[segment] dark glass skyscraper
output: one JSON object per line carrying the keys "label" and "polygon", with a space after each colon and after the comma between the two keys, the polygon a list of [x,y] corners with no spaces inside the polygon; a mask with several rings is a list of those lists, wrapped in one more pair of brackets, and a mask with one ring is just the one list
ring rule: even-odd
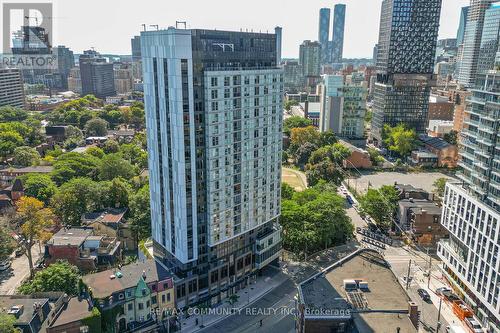
{"label": "dark glass skyscraper", "polygon": [[469,6],[461,7],[461,11],[459,25],[457,32],[457,46],[460,46],[464,41],[466,25],[467,25],[467,19],[469,8]]}
{"label": "dark glass skyscraper", "polygon": [[165,30],[141,32],[141,38],[149,164],[152,226],[155,256],[175,274],[176,303],[179,308],[198,303],[209,305],[219,303],[247,284],[260,269],[279,258],[281,247],[280,231],[277,224],[280,213],[283,87],[283,70],[277,67],[277,43],[275,34],[169,28]]}
{"label": "dark glass skyscraper", "polygon": [[332,32],[331,55],[331,63],[341,63],[343,56],[344,31],[345,21],[346,5],[342,4],[336,4],[334,7],[333,28]]}
{"label": "dark glass skyscraper", "polygon": [[395,126],[402,123],[419,132],[424,132],[426,128],[430,90],[435,81],[433,71],[441,7],[441,0],[383,0],[382,5],[377,58],[377,78],[374,95],[374,113],[372,123],[372,137],[377,141],[381,141],[382,129],[385,124]]}
{"label": "dark glass skyscraper", "polygon": [[321,63],[324,64],[328,63],[330,61],[329,48],[329,36],[330,14],[330,8],[321,8],[319,14],[318,40],[321,45]]}
{"label": "dark glass skyscraper", "polygon": [[131,41],[132,61],[136,62],[141,60],[141,43],[140,36],[134,36],[131,40]]}

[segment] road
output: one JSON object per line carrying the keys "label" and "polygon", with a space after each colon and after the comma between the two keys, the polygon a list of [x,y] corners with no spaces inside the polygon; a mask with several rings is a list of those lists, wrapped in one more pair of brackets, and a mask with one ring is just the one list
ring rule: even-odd
{"label": "road", "polygon": [[[14,294],[16,290],[20,285],[23,280],[28,277],[29,273],[29,266],[27,257],[23,255],[17,258],[14,257],[11,267],[7,270],[0,273],[0,295],[10,295]],[[34,264],[40,257],[41,255],[38,246],[34,246],[32,250]]]}
{"label": "road", "polygon": [[[432,327],[431,330],[437,326],[438,310],[440,297],[435,294],[435,290],[440,287],[448,286],[439,269],[439,261],[432,259],[430,260],[428,255],[419,251],[414,250],[407,246],[387,246],[385,250],[377,249],[382,251],[385,259],[391,266],[392,271],[398,279],[402,286],[406,289],[406,278],[408,274],[408,267],[411,259],[410,272],[411,281],[408,286],[407,293],[412,300],[417,303],[421,312],[421,320],[422,324],[418,332],[426,332],[425,327]],[[443,302],[440,320],[441,324],[441,332],[444,332],[446,327],[450,322],[455,324],[460,323],[459,319],[454,315],[449,305]],[[347,215],[350,216],[355,227],[367,227],[366,223],[359,215],[357,211],[352,205],[347,208]],[[417,290],[421,288],[427,290],[431,298],[431,302],[425,302],[418,294]],[[429,281],[426,274],[431,266],[431,277]],[[339,194],[343,195],[342,190],[346,191],[345,186],[339,189]],[[362,242],[362,236],[357,234],[358,241]]]}
{"label": "road", "polygon": [[[264,296],[248,306],[244,307],[240,313],[226,318],[211,326],[198,331],[204,333],[233,332],[293,332],[294,328],[294,317],[289,311],[295,307],[294,300],[296,293],[296,285],[290,280],[290,278]],[[273,313],[271,309],[273,309],[277,312]],[[262,326],[259,325],[262,320]]]}

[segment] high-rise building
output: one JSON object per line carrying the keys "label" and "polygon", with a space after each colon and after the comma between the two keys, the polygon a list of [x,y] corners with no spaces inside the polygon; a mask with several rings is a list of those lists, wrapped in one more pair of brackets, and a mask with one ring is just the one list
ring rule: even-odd
{"label": "high-rise building", "polygon": [[197,303],[215,304],[246,285],[260,269],[279,258],[281,248],[280,231],[277,226],[280,211],[283,87],[283,74],[276,61],[276,36],[273,34],[170,28],[166,30],[141,32],[141,37],[149,163],[152,227],[155,256],[171,269],[176,276],[176,300],[178,308]]}
{"label": "high-rise building", "polygon": [[411,2],[404,0],[384,0],[382,4],[377,59],[377,81],[374,88],[374,101],[371,134],[375,141],[380,142],[382,137],[382,130],[385,124],[395,126],[402,123],[420,133],[425,133],[427,125],[426,121],[431,87],[435,84],[435,78],[433,74],[441,6],[441,0],[416,0]]}
{"label": "high-rise building", "polygon": [[467,18],[469,9],[469,5],[461,8],[461,12],[460,16],[459,27],[458,26],[456,41],[457,39],[457,46],[459,46],[463,44],[465,35],[465,31],[467,23]]}
{"label": "high-rise building", "polygon": [[332,32],[331,55],[330,63],[342,63],[343,55],[344,33],[345,19],[346,9],[346,5],[342,4],[336,4],[334,7],[333,25]]}
{"label": "high-rise building", "polygon": [[275,26],[276,44],[276,58],[277,56],[276,62],[279,67],[281,65],[282,53],[282,27],[277,26],[276,28]]}
{"label": "high-rise building", "polygon": [[475,82],[475,77],[478,71],[478,66],[485,15],[486,11],[495,0],[471,0],[471,4],[468,12],[463,45],[459,60],[459,65],[458,82],[466,87],[471,87]]}
{"label": "high-rise building", "polygon": [[70,70],[68,77],[68,90],[72,91],[76,93],[81,94],[82,92],[82,84],[80,72],[80,68],[79,67],[75,67]]}
{"label": "high-rise building", "polygon": [[302,70],[302,74],[304,78],[311,77],[320,77],[320,69],[321,65],[320,61],[321,49],[321,44],[316,41],[305,40],[300,46],[299,53],[299,60]]}
{"label": "high-rise building", "polygon": [[23,108],[25,105],[25,100],[23,82],[21,71],[18,69],[4,69],[0,68],[0,106],[9,106]]}
{"label": "high-rise building", "polygon": [[500,64],[500,51],[499,47],[500,31],[500,1],[492,4],[485,12],[484,21],[479,54],[478,65],[477,69],[478,73],[484,73],[490,70],[494,69],[495,63]]}
{"label": "high-rise building", "polygon": [[318,40],[321,45],[321,64],[326,64],[330,62],[329,43],[329,38],[330,16],[330,8],[321,8],[319,12]]}
{"label": "high-rise building", "polygon": [[364,132],[364,119],[366,111],[366,107],[367,89],[366,84],[363,84],[356,75],[348,75],[345,79],[343,75],[324,75],[324,80],[319,90],[321,91],[320,102],[320,118],[319,125],[320,131],[332,131],[337,135],[344,138],[353,139],[358,139],[363,138]]}
{"label": "high-rise building", "polygon": [[374,48],[373,46],[373,53],[372,57],[373,61],[373,64],[376,64],[377,62],[378,46],[378,44],[375,44]]}
{"label": "high-rise building", "polygon": [[298,61],[294,60],[286,60],[283,65],[284,75],[284,87],[286,91],[298,92],[303,85],[302,68]]}
{"label": "high-rise building", "polygon": [[476,85],[471,90],[472,95],[467,104],[461,142],[459,166],[463,168],[457,177],[462,181],[448,183],[444,192],[442,218],[441,223],[450,233],[449,239],[440,241],[438,245],[438,255],[443,263],[443,273],[453,286],[471,307],[488,332],[500,332],[500,271],[498,254],[500,246],[500,139],[499,133],[500,123],[500,71],[490,71],[491,72],[476,75]]}
{"label": "high-rise building", "polygon": [[134,36],[131,40],[132,62],[136,62],[141,60],[141,43],[140,36]]}
{"label": "high-rise building", "polygon": [[57,66],[56,73],[60,76],[61,84],[60,88],[64,89],[68,89],[68,78],[71,68],[75,67],[75,61],[73,52],[68,48],[64,46],[58,46],[53,49],[53,53],[56,55],[58,64]]}
{"label": "high-rise building", "polygon": [[92,94],[99,98],[104,98],[109,96],[113,96],[116,94],[114,82],[114,73],[113,64],[109,62],[94,50],[86,50],[83,55],[80,55],[79,60],[80,73],[82,88],[82,95]]}
{"label": "high-rise building", "polygon": [[134,78],[133,77],[133,64],[129,63],[114,63],[114,83],[117,94],[125,94],[129,93],[133,91]]}

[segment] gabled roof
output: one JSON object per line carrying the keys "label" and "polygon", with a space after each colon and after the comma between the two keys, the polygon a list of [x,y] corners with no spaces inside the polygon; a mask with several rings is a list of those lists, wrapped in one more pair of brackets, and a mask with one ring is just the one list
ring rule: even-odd
{"label": "gabled roof", "polygon": [[420,134],[422,135],[419,135],[419,139],[425,144],[437,149],[443,149],[447,148],[451,146],[452,145],[444,140],[444,139],[436,137],[431,137],[424,134]]}
{"label": "gabled roof", "polygon": [[151,293],[149,288],[145,282],[142,276],[141,276],[138,282],[135,292],[135,297],[138,298],[146,296],[149,296],[150,294]]}

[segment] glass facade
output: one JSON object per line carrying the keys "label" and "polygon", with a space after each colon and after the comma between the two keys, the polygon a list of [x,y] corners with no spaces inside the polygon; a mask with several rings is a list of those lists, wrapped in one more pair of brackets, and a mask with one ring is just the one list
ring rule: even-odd
{"label": "glass facade", "polygon": [[441,6],[441,0],[419,0],[415,1],[397,0],[384,0],[382,4],[377,60],[377,78],[374,90],[374,113],[372,123],[372,136],[375,141],[381,141],[381,134],[384,124],[394,126],[403,123],[421,133],[425,132],[426,127],[430,89],[435,83],[435,78],[433,74]]}
{"label": "glass facade", "polygon": [[343,55],[344,33],[346,7],[347,5],[341,4],[336,4],[334,7],[334,12],[332,32],[331,55],[330,63],[342,63]]}
{"label": "glass facade", "polygon": [[328,63],[330,58],[329,54],[328,45],[329,37],[330,15],[330,8],[321,8],[319,14],[318,40],[321,45],[321,63],[324,64]]}

